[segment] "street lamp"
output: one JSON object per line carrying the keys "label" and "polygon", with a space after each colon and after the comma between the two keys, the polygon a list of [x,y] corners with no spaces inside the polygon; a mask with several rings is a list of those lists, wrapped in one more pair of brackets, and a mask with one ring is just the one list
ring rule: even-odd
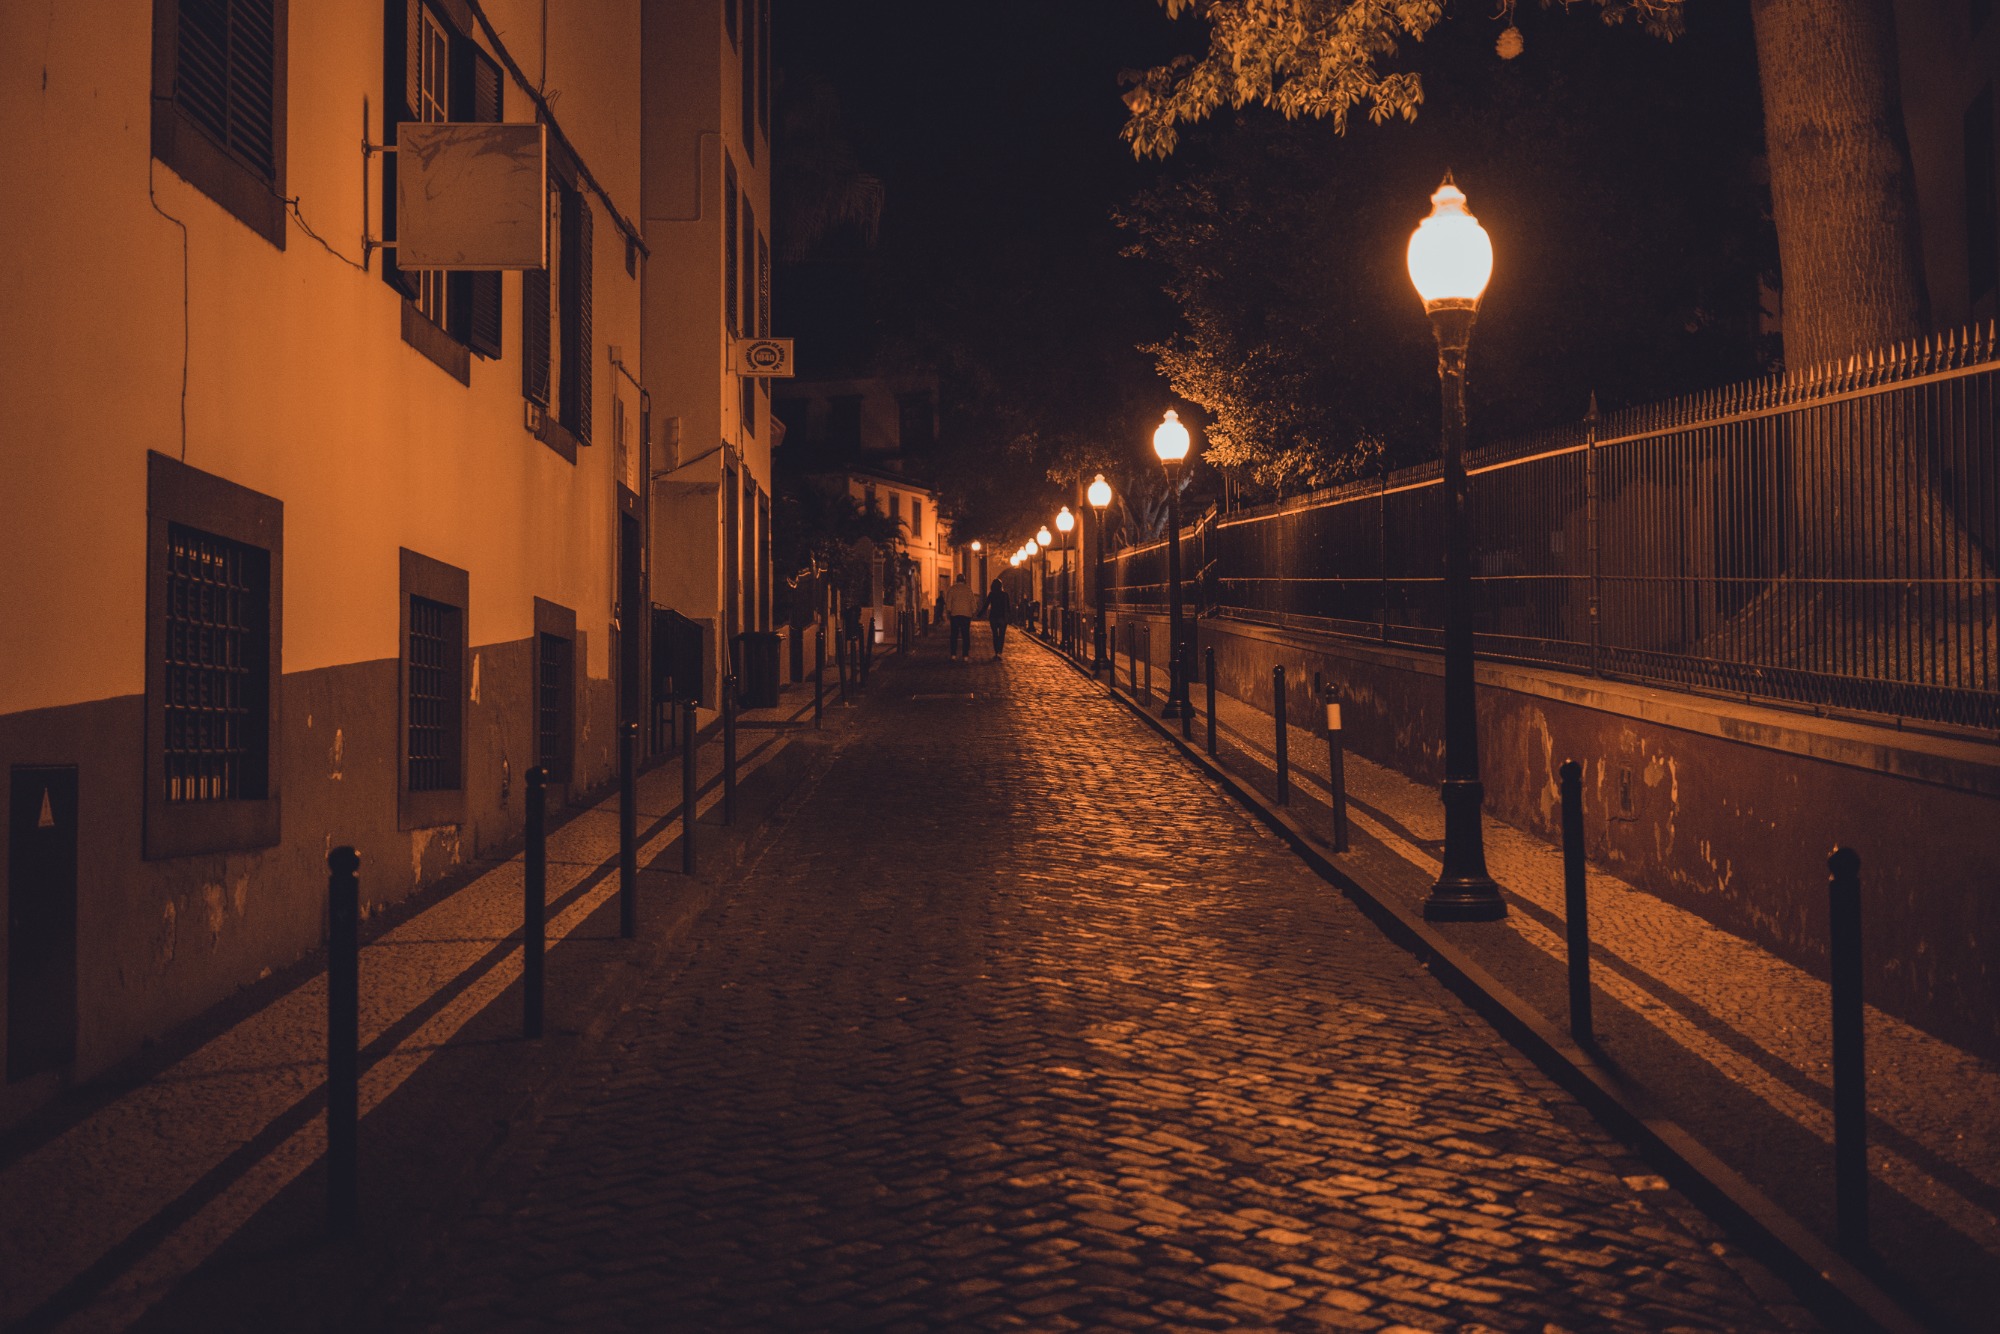
{"label": "street lamp", "polygon": [[1170,612],[1168,697],[1161,715],[1165,718],[1183,717],[1189,708],[1185,667],[1179,536],[1178,484],[1181,466],[1190,449],[1189,432],[1179,421],[1176,410],[1169,409],[1153,435],[1153,448],[1166,473],[1169,513],[1168,576]]}
{"label": "street lamp", "polygon": [[1062,652],[1070,652],[1070,530],[1076,527],[1076,516],[1070,513],[1070,506],[1063,506],[1056,514],[1056,529],[1062,541],[1062,597],[1062,621],[1056,633],[1062,642]]}
{"label": "street lamp", "polygon": [[1041,577],[1040,592],[1036,599],[1037,623],[1041,635],[1046,639],[1048,631],[1048,553],[1054,539],[1047,526],[1042,525],[1035,536],[1041,555]]}
{"label": "street lamp", "polygon": [[1425,919],[1488,922],[1506,916],[1506,905],[1484,862],[1482,820],[1483,788],[1479,767],[1469,547],[1466,507],[1464,372],[1471,330],[1494,263],[1490,239],[1466,207],[1466,197],[1447,177],[1431,198],[1433,209],[1413,233],[1407,251],[1407,269],[1430,317],[1438,346],[1442,404],[1443,485],[1446,510],[1444,641],[1445,711],[1445,775],[1440,793],[1446,821],[1442,871],[1422,906]]}
{"label": "street lamp", "polygon": [[1096,599],[1093,640],[1093,677],[1099,669],[1111,666],[1106,651],[1106,614],[1103,572],[1104,550],[1104,514],[1112,498],[1112,489],[1100,472],[1087,489],[1086,498],[1094,511]]}

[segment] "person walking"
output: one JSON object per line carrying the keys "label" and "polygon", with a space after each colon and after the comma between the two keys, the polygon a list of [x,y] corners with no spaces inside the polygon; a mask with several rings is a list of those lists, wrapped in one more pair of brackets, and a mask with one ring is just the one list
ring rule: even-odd
{"label": "person walking", "polygon": [[1002,652],[1011,609],[1011,600],[1000,579],[995,578],[986,599],[986,616],[991,628],[994,657],[998,658]]}
{"label": "person walking", "polygon": [[954,660],[970,660],[971,621],[977,606],[977,594],[971,589],[967,574],[960,572],[943,597],[943,609],[949,623],[948,655]]}

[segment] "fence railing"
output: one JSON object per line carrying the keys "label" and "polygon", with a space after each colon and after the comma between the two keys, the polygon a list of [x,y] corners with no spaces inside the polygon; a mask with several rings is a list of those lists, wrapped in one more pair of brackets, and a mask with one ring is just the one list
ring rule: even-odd
{"label": "fence railing", "polygon": [[[1486,656],[1752,697],[2000,730],[2000,419],[2000,347],[1991,323],[1826,367],[1631,409],[1475,449],[1469,459],[1477,644]],[[1205,521],[1183,535],[1184,592],[1200,611],[1433,648],[1441,643],[1444,506],[1438,465],[1432,464]],[[1108,556],[1104,582],[1110,602],[1139,609],[1166,605],[1165,542],[1153,542]]]}

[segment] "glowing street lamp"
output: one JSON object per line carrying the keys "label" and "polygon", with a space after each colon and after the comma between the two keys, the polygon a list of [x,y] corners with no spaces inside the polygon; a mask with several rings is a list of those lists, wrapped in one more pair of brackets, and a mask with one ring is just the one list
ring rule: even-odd
{"label": "glowing street lamp", "polygon": [[1111,664],[1106,652],[1106,615],[1103,572],[1104,550],[1104,514],[1112,499],[1112,489],[1100,472],[1087,489],[1086,497],[1094,512],[1095,554],[1097,602],[1094,622],[1093,677],[1100,668],[1108,668]]}
{"label": "glowing street lamp", "polygon": [[1174,410],[1169,409],[1153,435],[1153,448],[1166,473],[1169,514],[1168,575],[1170,612],[1168,697],[1162,714],[1164,718],[1186,717],[1189,709],[1182,604],[1178,495],[1180,470],[1190,448],[1190,435]]}
{"label": "glowing street lamp", "polygon": [[1059,587],[1061,613],[1059,631],[1063,651],[1070,652],[1073,637],[1070,626],[1071,582],[1070,535],[1077,521],[1068,506],[1063,505],[1054,520],[1063,553]]}
{"label": "glowing street lamp", "polygon": [[1428,920],[1496,920],[1506,916],[1506,904],[1484,861],[1482,819],[1483,789],[1479,765],[1465,464],[1466,414],[1464,394],[1465,365],[1473,323],[1494,263],[1490,239],[1466,206],[1466,197],[1448,176],[1431,198],[1432,210],[1411,236],[1407,252],[1408,271],[1431,320],[1438,347],[1442,405],[1443,482],[1446,511],[1444,594],[1445,774],[1441,790],[1446,829],[1441,874],[1422,906]]}

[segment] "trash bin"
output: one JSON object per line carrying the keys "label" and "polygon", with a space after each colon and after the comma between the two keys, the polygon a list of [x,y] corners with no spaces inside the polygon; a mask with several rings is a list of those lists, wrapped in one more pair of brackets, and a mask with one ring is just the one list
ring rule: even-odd
{"label": "trash bin", "polygon": [[739,677],[739,706],[746,708],[773,708],[778,705],[780,692],[780,636],[774,632],[747,632],[738,635],[736,642]]}

